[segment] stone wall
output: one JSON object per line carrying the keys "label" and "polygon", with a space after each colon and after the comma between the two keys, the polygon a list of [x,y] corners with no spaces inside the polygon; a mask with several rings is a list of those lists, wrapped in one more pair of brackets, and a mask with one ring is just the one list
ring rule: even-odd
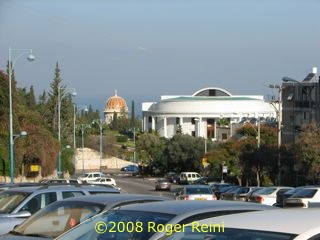
{"label": "stone wall", "polygon": [[[97,170],[100,169],[100,154],[99,152],[89,148],[84,148],[82,152],[82,148],[77,148],[75,156],[75,160],[76,172],[89,171]],[[102,158],[101,161],[101,168],[105,170],[108,169],[120,169],[125,166],[129,164],[133,164],[132,162],[124,160],[114,157],[110,157],[108,158]]]}

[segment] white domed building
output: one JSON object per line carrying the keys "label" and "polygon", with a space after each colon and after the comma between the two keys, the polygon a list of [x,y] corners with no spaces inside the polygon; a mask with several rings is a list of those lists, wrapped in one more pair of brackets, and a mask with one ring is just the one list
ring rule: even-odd
{"label": "white domed building", "polygon": [[[146,102],[142,103],[143,126],[143,131],[157,131],[162,137],[170,138],[179,132],[194,136],[208,138],[219,141],[226,140],[235,134],[235,127],[245,119],[259,119],[259,122],[266,119],[275,119],[277,116],[276,108],[270,103],[264,101],[263,96],[255,95],[233,95],[224,89],[213,87],[209,87],[200,90],[191,95],[161,96],[160,102]],[[227,119],[229,125],[221,127],[220,122],[218,122],[223,119]]]}
{"label": "white domed building", "polygon": [[126,101],[121,97],[117,95],[117,91],[115,91],[115,95],[111,97],[107,100],[105,105],[104,112],[105,123],[109,124],[112,122],[115,115],[119,118],[120,117],[128,117],[128,109]]}

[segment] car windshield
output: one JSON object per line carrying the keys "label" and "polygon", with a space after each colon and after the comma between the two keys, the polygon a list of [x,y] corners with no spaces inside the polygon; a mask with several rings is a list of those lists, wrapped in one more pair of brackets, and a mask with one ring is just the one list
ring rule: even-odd
{"label": "car windshield", "polygon": [[254,195],[260,195],[258,194],[265,195],[272,194],[275,190],[276,192],[276,188],[268,187],[264,188],[263,188],[254,192]]}
{"label": "car windshield", "polygon": [[80,176],[81,178],[85,178],[89,176],[91,174],[88,173],[86,173]]}
{"label": "car windshield", "polygon": [[35,214],[29,218],[20,225],[14,229],[14,233],[19,233],[19,235],[24,235],[28,236],[35,235],[39,235],[53,238],[58,236],[86,219],[102,211],[105,205],[101,204],[75,202],[77,203],[70,203],[62,206],[55,204],[49,206]]}
{"label": "car windshield", "polygon": [[107,239],[120,240],[128,239],[143,240],[147,239],[159,229],[158,226],[162,226],[176,215],[170,214],[149,212],[137,211],[114,210],[96,216],[88,220],[77,226],[72,230],[57,239],[63,240],[78,239],[76,240],[99,239]]}
{"label": "car windshield", "polygon": [[186,190],[186,194],[190,195],[193,194],[212,194],[212,192],[210,188],[204,188],[201,187],[197,188],[187,188]]}
{"label": "car windshield", "polygon": [[292,195],[291,194],[291,198],[312,198],[318,190],[316,189],[312,189],[304,188],[306,189],[301,189],[301,190],[297,192]]}
{"label": "car windshield", "polygon": [[22,192],[15,192],[5,191],[7,192],[2,192],[0,195],[0,213],[10,213],[26,198],[27,198],[30,193]]}
{"label": "car windshield", "polygon": [[247,193],[250,191],[250,188],[247,187],[243,187],[237,190],[239,191],[236,193],[240,194]]}

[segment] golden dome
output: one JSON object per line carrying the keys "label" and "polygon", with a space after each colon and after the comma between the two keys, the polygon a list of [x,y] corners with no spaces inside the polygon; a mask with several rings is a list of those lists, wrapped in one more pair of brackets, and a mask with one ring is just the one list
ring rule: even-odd
{"label": "golden dome", "polygon": [[117,92],[115,92],[115,95],[111,97],[106,101],[105,108],[105,112],[121,112],[121,110],[129,111],[125,100],[121,97],[117,95]]}

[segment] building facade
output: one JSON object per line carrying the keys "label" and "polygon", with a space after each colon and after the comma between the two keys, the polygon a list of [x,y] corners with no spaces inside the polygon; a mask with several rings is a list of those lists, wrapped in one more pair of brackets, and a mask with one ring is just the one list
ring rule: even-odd
{"label": "building facade", "polygon": [[281,128],[282,136],[282,144],[291,143],[295,143],[296,141],[302,126],[307,124],[314,123],[320,124],[320,98],[319,77],[315,66],[309,74],[301,81],[295,80],[291,78],[285,77],[282,79],[283,81],[281,89],[282,89],[282,96],[281,100],[282,104],[282,130]]}
{"label": "building facade", "polygon": [[[191,95],[161,96],[160,102],[146,102],[142,103],[142,124],[143,131],[157,131],[162,137],[170,138],[179,132],[194,136],[208,138],[219,141],[229,138],[236,132],[233,127],[245,119],[250,119],[252,118],[262,120],[275,119],[277,116],[276,108],[270,103],[264,101],[263,96],[255,96],[251,95],[245,96],[233,95],[224,89],[213,87],[209,87],[200,90]],[[221,122],[226,122],[229,124],[221,125]],[[223,119],[228,121],[220,121]]]}

